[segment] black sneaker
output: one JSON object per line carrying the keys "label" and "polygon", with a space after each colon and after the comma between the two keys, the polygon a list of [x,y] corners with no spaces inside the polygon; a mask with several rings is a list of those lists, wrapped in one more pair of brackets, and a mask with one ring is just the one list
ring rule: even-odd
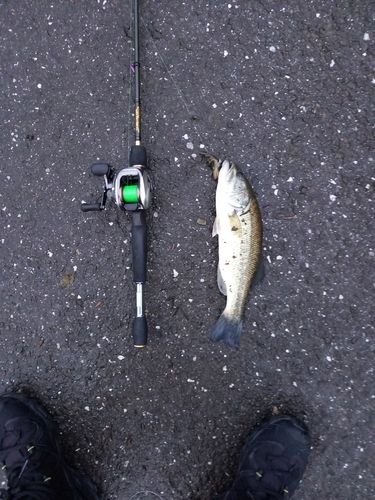
{"label": "black sneaker", "polygon": [[44,408],[35,401],[22,394],[9,393],[0,397],[0,461],[3,465],[2,469],[6,474],[8,485],[8,490],[0,490],[0,498],[12,500],[30,499],[41,500],[98,500],[102,498],[94,484],[90,479],[67,466],[63,457],[56,427],[51,417]]}
{"label": "black sneaker", "polygon": [[295,417],[284,415],[277,415],[251,431],[242,450],[237,475],[232,487],[228,492],[216,498],[216,500],[283,500],[290,499],[300,482],[306,467],[311,445],[311,440],[306,425]]}

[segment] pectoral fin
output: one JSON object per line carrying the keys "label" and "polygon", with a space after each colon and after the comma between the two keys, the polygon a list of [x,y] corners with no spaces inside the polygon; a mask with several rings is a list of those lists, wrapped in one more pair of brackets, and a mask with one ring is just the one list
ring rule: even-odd
{"label": "pectoral fin", "polygon": [[229,226],[231,233],[232,234],[238,237],[242,236],[242,226],[241,221],[237,213],[235,211],[233,214],[229,216]]}
{"label": "pectoral fin", "polygon": [[218,287],[221,293],[226,296],[227,295],[227,291],[226,284],[222,276],[220,269],[220,262],[217,271],[217,281]]}
{"label": "pectoral fin", "polygon": [[219,235],[220,231],[220,220],[218,216],[216,216],[213,226],[212,234],[213,238],[214,236]]}

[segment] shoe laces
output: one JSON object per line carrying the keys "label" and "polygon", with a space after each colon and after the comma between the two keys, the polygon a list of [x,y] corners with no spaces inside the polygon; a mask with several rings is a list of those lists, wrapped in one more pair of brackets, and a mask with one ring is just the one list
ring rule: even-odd
{"label": "shoe laces", "polygon": [[[31,444],[27,445],[18,443],[20,435],[15,437],[18,444],[8,447],[0,452],[0,462],[4,463],[3,469],[7,474],[8,489],[0,489],[0,499],[19,500],[24,499],[47,500],[54,499],[53,493],[48,484],[52,478],[43,474],[41,471],[43,462],[46,463],[46,459],[42,460],[43,456],[43,445],[39,445],[37,449]],[[5,462],[12,453],[12,465],[6,466]]]}
{"label": "shoe laces", "polygon": [[251,468],[244,467],[239,474],[236,481],[243,484],[248,498],[252,500],[285,500],[289,498],[288,484],[290,484],[299,478],[300,470],[300,462],[297,457],[288,458],[282,455],[284,447],[276,443],[263,444],[256,452],[256,468],[251,462]]}

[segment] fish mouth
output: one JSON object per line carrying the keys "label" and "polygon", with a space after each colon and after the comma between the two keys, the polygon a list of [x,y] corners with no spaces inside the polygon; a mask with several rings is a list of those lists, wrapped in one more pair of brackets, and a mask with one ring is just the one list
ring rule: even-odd
{"label": "fish mouth", "polygon": [[229,160],[225,160],[221,163],[220,170],[220,175],[226,175],[230,173],[233,168],[234,164],[228,161]]}

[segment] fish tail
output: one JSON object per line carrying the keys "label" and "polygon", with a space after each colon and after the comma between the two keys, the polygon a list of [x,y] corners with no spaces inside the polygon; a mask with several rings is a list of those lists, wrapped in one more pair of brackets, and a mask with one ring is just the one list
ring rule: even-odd
{"label": "fish tail", "polygon": [[217,342],[218,341],[223,341],[228,345],[232,347],[238,348],[239,347],[243,324],[243,319],[236,320],[226,316],[224,311],[219,318],[210,335],[210,340]]}

